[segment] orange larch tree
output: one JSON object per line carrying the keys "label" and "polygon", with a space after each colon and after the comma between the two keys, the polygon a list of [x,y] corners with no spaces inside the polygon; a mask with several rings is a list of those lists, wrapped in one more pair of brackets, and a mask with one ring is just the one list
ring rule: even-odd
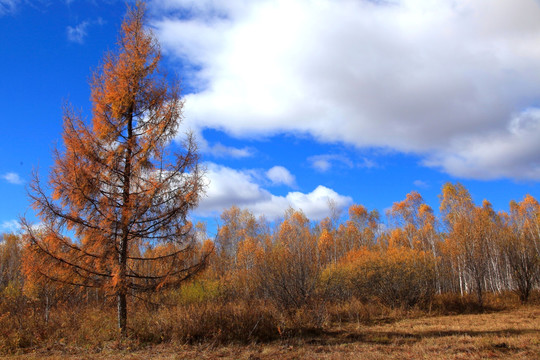
{"label": "orange larch tree", "polygon": [[172,286],[190,277],[204,265],[207,256],[198,252],[193,227],[188,217],[188,212],[197,205],[203,188],[203,173],[199,167],[197,149],[193,137],[187,134],[181,150],[175,153],[167,151],[167,147],[176,135],[181,118],[183,105],[177,81],[169,82],[165,73],[158,67],[161,58],[159,44],[153,35],[144,25],[144,4],[140,3],[129,9],[122,25],[116,51],[107,53],[102,64],[91,79],[91,99],[93,104],[91,124],[86,123],[78,113],[66,106],[64,113],[63,149],[54,151],[54,164],[50,173],[48,186],[43,185],[36,173],[28,191],[41,224],[38,228],[21,219],[35,259],[43,259],[30,264],[36,273],[54,280],[78,286],[101,288],[117,298],[118,314],[118,326],[122,334],[126,336],[127,308],[127,296]]}

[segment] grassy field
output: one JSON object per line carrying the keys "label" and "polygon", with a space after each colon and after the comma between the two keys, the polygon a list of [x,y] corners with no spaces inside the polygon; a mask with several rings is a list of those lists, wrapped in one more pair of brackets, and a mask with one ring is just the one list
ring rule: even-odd
{"label": "grassy field", "polygon": [[208,343],[200,345],[162,344],[143,349],[131,351],[128,345],[120,346],[114,343],[98,351],[92,349],[70,348],[51,350],[44,349],[21,355],[7,356],[8,359],[156,359],[320,359],[466,359],[540,359],[540,306],[525,306],[515,309],[483,314],[423,317],[376,323],[372,325],[350,324],[335,325],[324,330],[307,331],[299,336],[263,344],[242,345],[238,344],[218,345]]}

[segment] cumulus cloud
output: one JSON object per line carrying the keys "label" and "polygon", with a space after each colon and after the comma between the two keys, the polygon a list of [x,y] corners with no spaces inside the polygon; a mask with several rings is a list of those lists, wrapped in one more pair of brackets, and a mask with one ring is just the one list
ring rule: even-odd
{"label": "cumulus cloud", "polygon": [[[512,134],[507,128],[513,114],[523,112],[540,94],[540,8],[538,1],[444,0],[434,2],[415,0],[380,2],[356,0],[229,0],[156,0],[151,3],[156,19],[153,24],[166,52],[181,59],[192,71],[187,79],[196,91],[186,97],[185,115],[202,128],[216,128],[238,137],[266,136],[278,133],[306,133],[323,142],[341,142],[360,147],[382,147],[420,155],[426,164],[458,176],[484,178],[486,172],[476,169],[488,169],[489,177],[540,178],[528,152],[540,153],[540,140],[524,149],[520,141],[529,136]],[[505,155],[500,161],[487,155],[494,141],[505,148]],[[320,169],[330,164],[321,160]],[[532,170],[515,172],[515,168]]]}
{"label": "cumulus cloud", "polygon": [[13,172],[9,172],[0,176],[0,178],[1,178],[10,183],[19,185],[24,183],[23,179],[17,173]]}
{"label": "cumulus cloud", "polygon": [[455,175],[480,179],[515,178],[534,180],[540,179],[540,108],[530,108],[514,116],[508,125],[507,129],[493,132],[484,136],[473,136],[461,139],[452,144],[449,150],[429,157],[424,161],[427,165],[441,168]]}
{"label": "cumulus cloud", "polygon": [[251,210],[256,215],[263,215],[268,219],[273,220],[283,216],[286,209],[290,207],[301,210],[312,220],[319,220],[330,215],[329,201],[333,201],[338,209],[342,209],[351,204],[353,200],[349,197],[341,195],[333,190],[323,186],[319,186],[309,193],[291,192],[284,196],[274,195],[260,185],[253,171],[242,171],[211,163],[207,163],[207,176],[209,184],[206,194],[195,213],[204,216],[209,216],[218,214],[233,205]]}
{"label": "cumulus cloud", "polygon": [[267,177],[273,184],[278,185],[282,185],[295,186],[295,176],[290,173],[287,169],[281,166],[274,166],[265,173]]}

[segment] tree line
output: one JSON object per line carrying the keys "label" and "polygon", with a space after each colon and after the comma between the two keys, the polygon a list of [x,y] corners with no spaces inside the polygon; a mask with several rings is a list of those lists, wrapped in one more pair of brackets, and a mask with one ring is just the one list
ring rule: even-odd
{"label": "tree line", "polygon": [[[527,302],[531,294],[540,284],[540,204],[533,196],[527,195],[520,201],[510,201],[509,211],[495,212],[488,200],[476,206],[467,189],[459,183],[443,185],[440,197],[440,216],[436,216],[418,192],[412,192],[388,210],[384,225],[378,211],[352,204],[345,219],[336,214],[317,222],[311,221],[299,210],[288,209],[281,221],[270,222],[245,209],[234,206],[222,212],[216,237],[210,239],[202,222],[192,226],[190,232],[192,243],[189,251],[183,252],[181,265],[205,262],[197,272],[180,284],[168,285],[145,294],[134,287],[125,293],[132,303],[140,303],[149,311],[165,306],[239,303],[255,304],[262,301],[284,313],[293,314],[301,309],[310,309],[355,301],[365,304],[378,304],[391,308],[429,308],[438,295],[453,294],[460,297],[472,296],[481,308],[488,294],[505,294],[509,291],[516,293],[521,302]],[[108,286],[90,287],[57,280],[67,274],[72,278],[71,269],[61,276],[62,267],[48,260],[49,255],[36,250],[28,235],[3,234],[0,243],[0,279],[1,307],[14,314],[33,308],[46,322],[52,309],[67,306],[109,306],[115,298],[116,292]],[[158,259],[139,264],[135,271],[149,275],[162,273],[171,266],[166,256],[176,249],[169,244],[141,244],[128,256],[140,259]]]}
{"label": "tree line", "polygon": [[232,293],[247,296],[272,298],[284,306],[298,306],[308,303],[313,297],[322,296],[330,300],[357,298],[380,301],[392,306],[412,306],[429,303],[435,294],[454,293],[461,295],[473,294],[481,306],[486,292],[500,293],[506,291],[515,291],[525,303],[540,280],[540,204],[529,194],[521,202],[511,201],[509,212],[496,212],[486,199],[481,206],[475,205],[467,189],[459,183],[447,183],[442,187],[440,217],[435,216],[433,209],[425,203],[418,192],[410,192],[403,201],[394,203],[387,213],[388,223],[383,224],[379,213],[359,205],[350,206],[347,220],[340,222],[338,217],[328,217],[319,222],[311,222],[301,211],[289,210],[282,221],[271,226],[262,218],[257,219],[250,211],[233,207],[222,214],[210,268],[216,278],[230,284]]}

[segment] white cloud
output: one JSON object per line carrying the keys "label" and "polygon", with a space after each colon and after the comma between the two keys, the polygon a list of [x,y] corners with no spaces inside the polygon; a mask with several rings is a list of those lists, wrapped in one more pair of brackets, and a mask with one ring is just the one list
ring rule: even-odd
{"label": "white cloud", "polygon": [[241,158],[250,157],[253,155],[251,150],[245,147],[243,148],[238,148],[226,146],[218,143],[208,147],[205,151],[217,157],[224,157]]}
{"label": "white cloud", "polygon": [[530,108],[514,116],[508,125],[507,129],[493,132],[483,136],[473,136],[461,139],[451,146],[449,151],[439,153],[425,159],[426,165],[438,167],[452,174],[464,177],[470,177],[479,179],[514,178],[536,180],[540,179],[540,108]]}
{"label": "white cloud", "polygon": [[318,171],[323,172],[329,171],[328,170],[332,167],[331,163],[328,159],[322,158],[318,157],[320,158],[310,158],[311,166]]}
{"label": "white cloud", "polygon": [[10,183],[13,184],[19,185],[24,183],[23,179],[17,173],[13,172],[9,172],[0,176],[0,178],[1,178]]}
{"label": "white cloud", "polygon": [[16,9],[17,5],[22,1],[19,0],[0,0],[0,16],[13,13]]}
{"label": "white cloud", "polygon": [[199,151],[203,154],[210,155],[217,158],[243,158],[252,157],[254,154],[254,150],[247,147],[240,148],[224,145],[218,142],[212,144],[208,141],[207,141],[203,135],[202,129],[195,124],[192,120],[188,118],[186,119],[182,119],[178,133],[179,134],[176,138],[176,141],[181,144],[184,140],[185,134],[191,134],[193,135],[198,146]]}
{"label": "white cloud", "polygon": [[[530,158],[521,156],[520,136],[504,133],[513,113],[521,112],[540,96],[540,7],[536,0],[478,0],[473,2],[464,0],[370,2],[355,0],[196,0],[158,0],[151,3],[155,14],[164,13],[153,23],[165,51],[191,64],[194,71],[187,78],[198,92],[187,96],[185,115],[201,128],[216,128],[238,137],[265,136],[278,133],[306,133],[323,142],[342,142],[361,147],[380,147],[418,154],[426,159],[425,163],[455,175],[480,178],[484,177],[475,167],[486,169],[494,176],[540,179],[536,171],[514,172],[514,168],[535,168]],[[506,162],[478,154],[468,155],[473,143],[485,149],[493,139],[504,145],[512,162]],[[530,149],[540,154],[540,140]],[[319,169],[329,168],[329,162],[319,161]],[[183,18],[174,16],[175,10],[182,10]]]}
{"label": "white cloud", "polygon": [[290,173],[287,169],[281,166],[274,166],[265,173],[267,177],[273,184],[278,185],[282,185],[280,184],[291,186],[295,186],[295,176]]}
{"label": "white cloud", "polygon": [[[326,154],[324,155],[320,155],[312,156],[307,159],[311,166],[316,170],[320,172],[327,172],[336,164],[350,168],[354,166],[353,162],[347,157],[342,155],[334,154]],[[372,164],[368,160],[364,160],[369,162],[366,164]]]}
{"label": "white cloud", "polygon": [[1,223],[0,224],[0,232],[7,232],[14,233],[19,231],[20,229],[20,225],[19,221],[15,220],[7,220],[9,221],[4,221]]}
{"label": "white cloud", "polygon": [[[69,41],[78,43],[83,44],[88,34],[88,28],[92,25],[96,25],[101,26],[105,24],[106,22],[102,17],[98,17],[97,19],[89,21],[84,21],[77,25],[73,27],[68,25],[66,29],[67,31],[67,37]],[[71,4],[68,1],[67,5]]]}
{"label": "white cloud", "polygon": [[79,24],[74,27],[70,26],[67,27],[67,37],[69,41],[74,42],[81,44],[84,43],[84,39],[87,35],[87,29],[89,25],[89,21],[83,21],[83,22]]}
{"label": "white cloud", "polygon": [[350,197],[341,195],[333,190],[323,186],[319,186],[309,193],[295,192],[290,192],[285,196],[278,196],[272,194],[258,183],[253,171],[241,171],[211,163],[206,164],[209,183],[206,195],[201,201],[196,213],[202,216],[208,216],[220,214],[223,210],[233,205],[249,209],[257,216],[262,215],[271,220],[277,219],[283,215],[286,209],[290,207],[302,210],[310,220],[319,220],[330,215],[328,200],[334,201],[338,209],[342,209],[353,203]]}
{"label": "white cloud", "polygon": [[412,184],[418,188],[428,188],[429,186],[429,185],[426,181],[420,180],[415,180]]}
{"label": "white cloud", "polygon": [[253,151],[247,147],[241,148],[237,148],[223,145],[219,142],[211,145],[202,137],[197,137],[198,142],[200,149],[202,153],[209,154],[217,158],[245,158],[253,156]]}

